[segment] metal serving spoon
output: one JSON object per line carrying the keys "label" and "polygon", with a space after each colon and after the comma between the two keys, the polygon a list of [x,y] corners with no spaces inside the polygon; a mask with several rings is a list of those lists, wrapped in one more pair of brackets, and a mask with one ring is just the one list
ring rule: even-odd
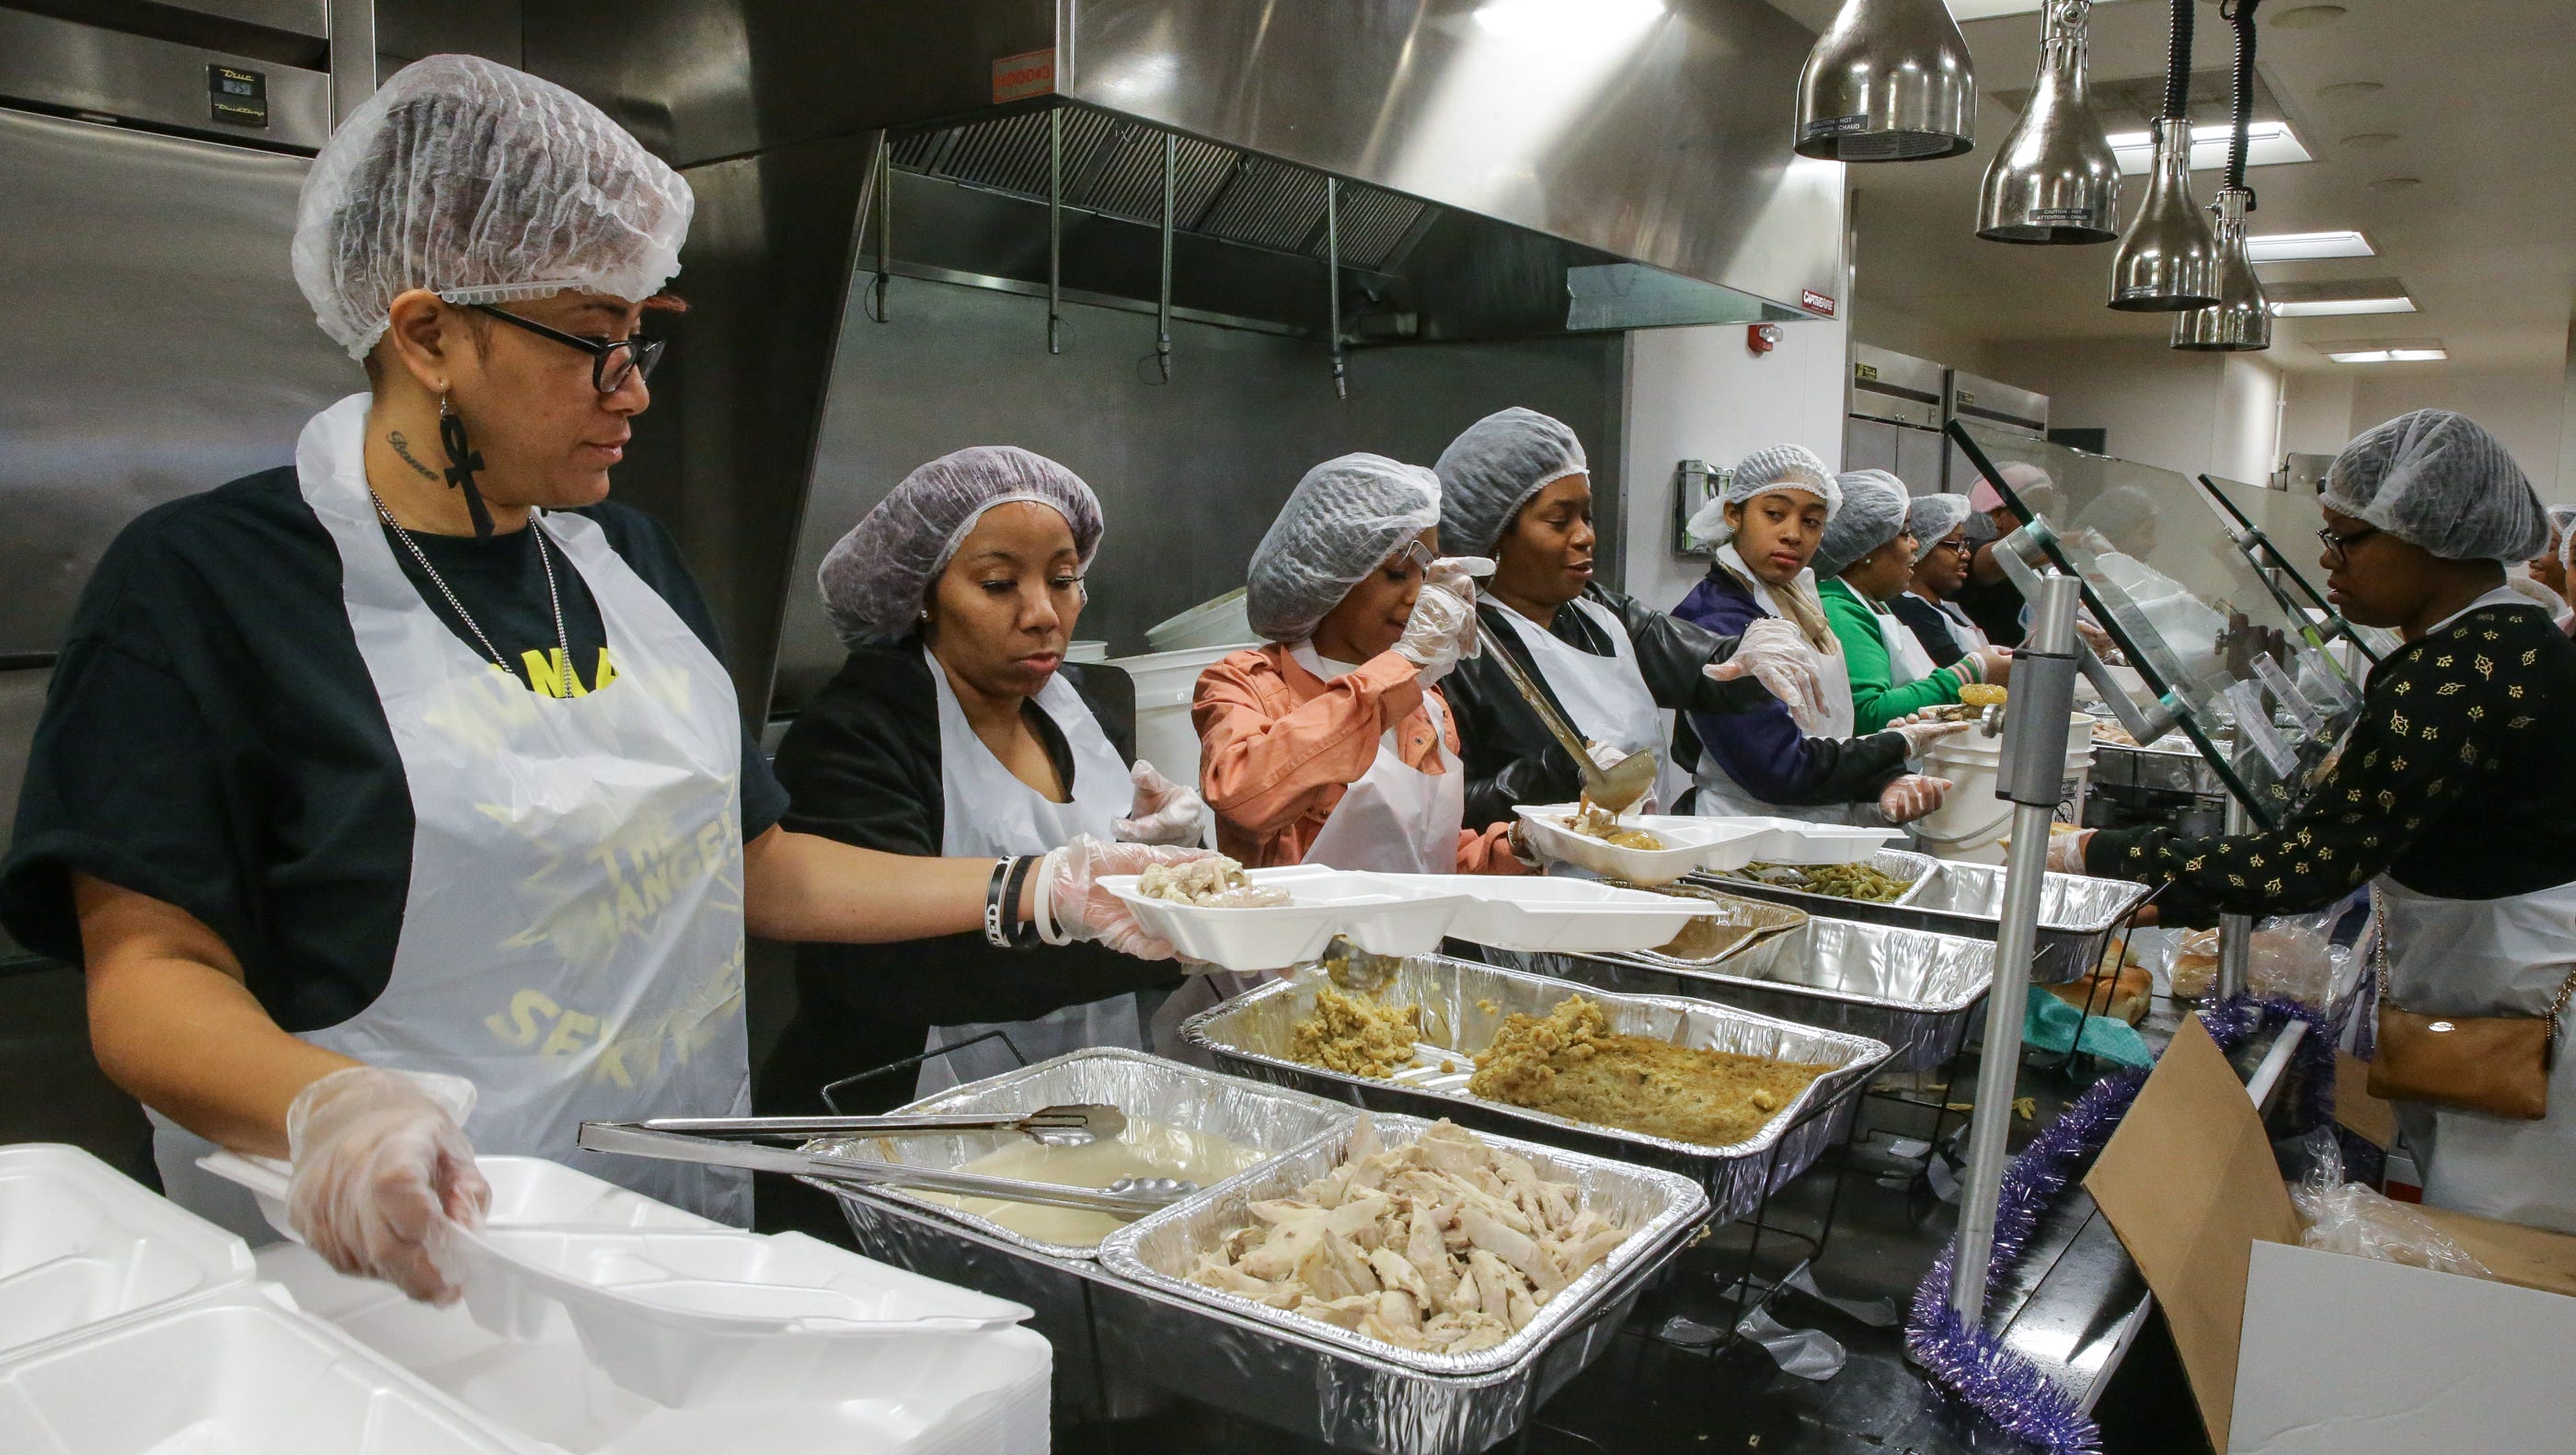
{"label": "metal serving spoon", "polygon": [[640,1123],[593,1122],[581,1123],[577,1144],[588,1150],[817,1178],[836,1182],[899,1186],[963,1196],[1140,1217],[1200,1191],[1196,1183],[1175,1178],[1121,1178],[1102,1191],[772,1146],[707,1134],[688,1134],[649,1129]]}

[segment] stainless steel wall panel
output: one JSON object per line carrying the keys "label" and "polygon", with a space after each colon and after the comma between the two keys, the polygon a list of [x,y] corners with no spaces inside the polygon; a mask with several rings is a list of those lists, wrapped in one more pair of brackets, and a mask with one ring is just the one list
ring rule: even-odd
{"label": "stainless steel wall panel", "polygon": [[[0,7],[0,100],[124,119],[276,149],[318,150],[331,125],[329,78],[325,72]],[[218,118],[211,105],[209,67],[218,65],[258,74],[265,90],[265,125],[242,124]]]}
{"label": "stainless steel wall panel", "polygon": [[8,319],[9,347],[0,350],[0,610],[0,653],[55,650],[77,596],[113,535],[146,508],[289,460],[305,419],[337,397],[365,388],[362,372],[321,333],[289,273],[288,252],[304,159],[0,109],[0,316]]}

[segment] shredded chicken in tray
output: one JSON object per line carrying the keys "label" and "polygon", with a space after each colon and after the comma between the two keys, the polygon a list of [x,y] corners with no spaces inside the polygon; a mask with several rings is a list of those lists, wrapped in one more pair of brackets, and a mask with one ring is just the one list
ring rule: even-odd
{"label": "shredded chicken in tray", "polygon": [[1252,1204],[1253,1224],[1231,1231],[1189,1271],[1190,1281],[1301,1314],[1402,1348],[1460,1355],[1505,1343],[1563,1289],[1625,1242],[1629,1231],[1595,1211],[1583,1210],[1575,1185],[1546,1179],[1527,1161],[1443,1119],[1403,1149],[1386,1150],[1364,1114],[1341,1165],[1294,1196]]}
{"label": "shredded chicken in tray", "polygon": [[1477,1056],[1468,1089],[1474,1096],[1596,1124],[1700,1145],[1730,1146],[1750,1139],[1830,1066],[1678,1046],[1646,1037],[1612,1032],[1598,1002],[1571,995],[1543,1019],[1513,1012],[1486,1052]]}
{"label": "shredded chicken in tray", "polygon": [[1139,877],[1138,892],[1150,897],[1203,908],[1262,908],[1286,905],[1291,897],[1285,889],[1252,885],[1247,879],[1239,862],[1222,855],[1214,855],[1177,865],[1148,865]]}

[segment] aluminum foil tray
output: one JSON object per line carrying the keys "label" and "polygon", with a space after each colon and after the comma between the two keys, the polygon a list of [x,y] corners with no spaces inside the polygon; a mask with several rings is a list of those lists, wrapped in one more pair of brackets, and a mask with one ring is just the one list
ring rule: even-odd
{"label": "aluminum foil tray", "polygon": [[[1812,916],[1895,926],[1994,942],[2005,877],[2003,866],[1944,860],[1890,850],[1873,859],[1928,862],[1936,866],[1903,902],[1882,904],[1823,896],[1730,879],[1695,876],[1691,882],[1745,896],[1794,905]],[[2147,897],[2149,886],[2125,881],[2052,873],[2046,875],[2030,977],[2037,984],[2070,983],[2092,972],[2112,931]],[[1891,873],[1911,873],[1912,867],[1881,863]]]}
{"label": "aluminum foil tray", "polygon": [[[1362,1077],[1302,1064],[1289,1057],[1293,1023],[1312,1013],[1316,989],[1330,983],[1316,970],[1247,993],[1184,1022],[1181,1033],[1230,1068],[1282,1084],[1347,1099],[1373,1110],[1450,1118],[1481,1132],[1529,1138],[1597,1156],[1637,1162],[1686,1175],[1706,1189],[1721,1220],[1742,1216],[1757,1206],[1764,1191],[1803,1173],[1829,1143],[1841,1107],[1888,1057],[1889,1047],[1873,1039],[1821,1030],[1699,1000],[1604,993],[1589,985],[1437,956],[1407,958],[1379,994],[1388,1002],[1421,1004],[1426,1038],[1414,1067],[1385,1080]],[[1543,1016],[1574,993],[1598,1000],[1612,1029],[1689,1046],[1834,1065],[1752,1138],[1728,1147],[1711,1147],[1596,1125],[1473,1097],[1466,1092],[1474,1054],[1485,1049],[1510,1013]]]}
{"label": "aluminum foil tray", "polygon": [[[1284,1153],[1352,1120],[1349,1108],[1324,1098],[1216,1073],[1128,1049],[1097,1046],[957,1087],[904,1106],[895,1115],[1029,1110],[1059,1104],[1106,1103],[1136,1117],[1205,1134],[1272,1155]],[[851,1158],[954,1170],[1020,1136],[1015,1132],[981,1131],[932,1136],[842,1141],[814,1146]],[[897,1187],[870,1187],[857,1195],[901,1203],[918,1211],[972,1226],[979,1234],[1056,1260],[1088,1260],[1095,1249],[1029,1238],[920,1193]]]}
{"label": "aluminum foil tray", "polygon": [[1801,908],[1812,914],[1834,915],[1837,907],[1893,908],[1910,905],[1934,889],[1946,862],[1932,856],[1906,850],[1880,849],[1863,861],[1892,877],[1909,882],[1907,889],[1896,901],[1878,904],[1783,887],[1731,874],[1698,874],[1687,882],[1728,893]]}
{"label": "aluminum foil tray", "polygon": [[1854,921],[1819,918],[1759,943],[1717,967],[1699,968],[1644,955],[1529,954],[1506,957],[1515,967],[1624,994],[1686,996],[1707,999],[1814,1027],[1875,1039],[1894,1048],[1889,1068],[1918,1072],[1938,1068],[1958,1052],[1991,985],[1994,946],[1988,941]]}
{"label": "aluminum foil tray", "polygon": [[[1715,927],[1703,955],[1683,956],[1668,953],[1669,947],[1629,953],[1619,957],[1676,969],[1707,970],[1747,954],[1808,923],[1809,915],[1796,907],[1741,897],[1700,884],[1678,883],[1658,887],[1654,892],[1669,896],[1697,898],[1718,907],[1698,921]],[[1536,967],[1531,961],[1573,957],[1548,954],[1518,954],[1498,951],[1512,957],[1507,961],[1541,973],[1555,973]]]}
{"label": "aluminum foil tray", "polygon": [[[1584,1206],[1613,1213],[1635,1229],[1619,1250],[1570,1285],[1506,1343],[1474,1354],[1444,1355],[1404,1350],[1291,1313],[1187,1282],[1183,1274],[1203,1249],[1251,1219],[1251,1202],[1292,1193],[1340,1163],[1353,1131],[1346,1128],[1200,1197],[1152,1215],[1112,1235],[1101,1248],[1102,1269],[1141,1291],[1132,1316],[1104,1332],[1110,1349],[1158,1382],[1340,1448],[1390,1455],[1463,1455],[1488,1448],[1518,1431],[1539,1406],[1608,1347],[1644,1287],[1704,1223],[1710,1206],[1702,1189],[1683,1176],[1501,1137],[1490,1139],[1528,1159],[1543,1175],[1576,1183]],[[1378,1116],[1378,1133],[1390,1147],[1408,1143],[1430,1124],[1418,1117]]]}

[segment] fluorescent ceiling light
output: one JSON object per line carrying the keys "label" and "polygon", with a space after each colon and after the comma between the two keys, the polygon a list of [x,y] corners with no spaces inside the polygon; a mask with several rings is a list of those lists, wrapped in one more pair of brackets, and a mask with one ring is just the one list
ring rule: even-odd
{"label": "fluorescent ceiling light", "polygon": [[[2286,121],[2256,121],[2248,127],[2247,165],[2258,166],[2311,161],[2312,157]],[[2222,168],[2226,162],[2233,128],[2224,123],[2194,127],[2189,164],[2194,171]],[[2146,173],[2152,164],[2153,148],[2151,133],[2141,131],[2113,134],[2108,138],[2122,173],[2132,175]]]}
{"label": "fluorescent ceiling light", "polygon": [[2298,317],[2407,313],[2418,311],[2415,302],[2408,296],[2383,298],[2310,300],[2272,303],[2271,308],[2275,316]]}
{"label": "fluorescent ceiling light", "polygon": [[2249,236],[2246,241],[2249,259],[2256,264],[2275,262],[2376,256],[2375,250],[2361,233],[2351,230],[2317,232],[2268,234]]}
{"label": "fluorescent ceiling light", "polygon": [[2327,358],[2340,363],[2373,363],[2445,361],[2448,357],[2446,349],[2437,346],[2412,348],[2386,348],[2359,350],[2328,351]]}

